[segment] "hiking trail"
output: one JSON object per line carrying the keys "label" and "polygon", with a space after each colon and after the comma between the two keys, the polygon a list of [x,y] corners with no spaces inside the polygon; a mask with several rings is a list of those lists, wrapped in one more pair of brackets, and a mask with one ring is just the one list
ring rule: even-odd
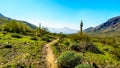
{"label": "hiking trail", "polygon": [[59,39],[55,39],[57,40],[53,40],[52,42],[48,43],[47,44],[43,46],[42,53],[42,58],[41,56],[42,60],[41,60],[43,64],[42,64],[40,68],[57,68],[57,64],[55,63],[56,59],[51,47],[51,45],[52,45],[58,42]]}

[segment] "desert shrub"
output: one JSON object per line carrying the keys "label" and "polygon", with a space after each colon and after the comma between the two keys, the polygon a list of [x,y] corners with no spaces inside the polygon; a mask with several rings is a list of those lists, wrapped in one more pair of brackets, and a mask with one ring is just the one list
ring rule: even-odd
{"label": "desert shrub", "polygon": [[76,33],[68,35],[68,37],[74,41],[78,41],[76,42],[83,41],[90,41],[91,37],[85,33],[84,34],[83,32],[81,37],[80,32],[79,32],[77,33]]}
{"label": "desert shrub", "polygon": [[75,51],[84,52],[85,51],[89,51],[93,53],[101,53],[99,54],[103,53],[92,43],[84,42],[80,42],[82,43],[74,43],[70,48]]}
{"label": "desert shrub", "polygon": [[109,48],[105,48],[102,50],[106,51],[109,51]]}
{"label": "desert shrub", "polygon": [[99,42],[99,40],[97,38],[93,37],[91,39],[92,42]]}
{"label": "desert shrub", "polygon": [[115,48],[110,52],[113,54],[117,56],[119,61],[120,59],[120,48]]}
{"label": "desert shrub", "polygon": [[27,66],[25,64],[21,63],[20,63],[16,65],[16,68],[25,68]]}
{"label": "desert shrub", "polygon": [[94,68],[92,65],[88,64],[80,64],[75,67],[76,68]]}
{"label": "desert shrub", "polygon": [[50,35],[46,35],[42,37],[43,42],[44,41],[51,42],[52,41],[52,37]]}
{"label": "desert shrub", "polygon": [[12,48],[12,46],[10,45],[5,45],[4,49],[5,48]]}
{"label": "desert shrub", "polygon": [[21,38],[23,37],[19,34],[14,33],[14,34],[11,35],[11,37],[16,38]]}
{"label": "desert shrub", "polygon": [[17,63],[19,64],[11,64],[6,66],[5,68],[26,68],[26,65],[22,63]]}
{"label": "desert shrub", "polygon": [[29,39],[34,40],[36,40],[37,42],[38,38],[36,37],[32,37]]}
{"label": "desert shrub", "polygon": [[[4,47],[2,48],[12,48],[12,46],[9,42],[5,42],[3,45]],[[1,45],[1,47],[2,47],[2,46]]]}
{"label": "desert shrub", "polygon": [[72,51],[66,51],[68,52],[64,52],[63,54],[58,57],[58,67],[63,68],[73,68],[80,63],[81,63],[82,59],[82,58],[83,57],[78,54]]}
{"label": "desert shrub", "polygon": [[17,66],[14,64],[10,65],[8,65],[3,68],[15,68]]}
{"label": "desert shrub", "polygon": [[113,44],[112,47],[117,48],[119,48],[120,44]]}
{"label": "desert shrub", "polygon": [[93,43],[89,43],[86,47],[86,50],[91,52],[94,53],[103,54]]}
{"label": "desert shrub", "polygon": [[8,33],[6,31],[2,31],[2,35],[3,33],[4,35]]}
{"label": "desert shrub", "polygon": [[49,37],[42,37],[42,40],[45,41],[50,42]]}
{"label": "desert shrub", "polygon": [[70,48],[75,51],[80,51],[81,50],[80,47],[79,43],[74,43]]}

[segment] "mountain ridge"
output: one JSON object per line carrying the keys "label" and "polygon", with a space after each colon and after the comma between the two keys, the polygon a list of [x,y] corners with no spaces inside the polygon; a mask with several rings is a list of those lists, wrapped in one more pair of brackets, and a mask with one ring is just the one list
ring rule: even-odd
{"label": "mountain ridge", "polygon": [[[70,27],[65,27],[61,28],[49,28],[49,31],[55,33],[61,33],[61,32],[65,34],[69,34],[77,32],[77,30],[69,28]],[[30,27],[34,29],[38,26],[36,26],[26,21],[13,19],[9,17],[5,16],[4,15],[0,13],[0,24],[3,24],[5,22],[1,20],[7,20],[8,21],[12,20],[16,20],[16,21],[24,23]]]}
{"label": "mountain ridge", "polygon": [[106,22],[99,25],[95,27],[91,27],[84,30],[86,32],[96,32],[94,33],[98,32],[102,33],[109,32],[119,32],[120,30],[120,16],[116,16],[116,17],[111,18],[106,21]]}
{"label": "mountain ridge", "polygon": [[30,27],[34,29],[38,26],[36,26],[26,21],[13,19],[9,17],[5,16],[4,15],[0,13],[0,24],[3,23],[1,24],[5,23],[4,20],[11,21],[9,20],[14,20],[19,22],[24,23]]}
{"label": "mountain ridge", "polygon": [[0,12],[0,17],[2,17],[3,16]]}

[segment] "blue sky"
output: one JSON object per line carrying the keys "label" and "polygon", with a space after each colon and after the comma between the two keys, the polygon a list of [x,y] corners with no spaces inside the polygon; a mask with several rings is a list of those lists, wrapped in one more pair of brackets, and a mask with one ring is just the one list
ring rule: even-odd
{"label": "blue sky", "polygon": [[10,17],[14,19],[23,20],[27,21],[35,25],[39,25],[40,21],[42,25],[42,26],[49,27],[58,28],[63,27],[67,27],[75,29],[79,29],[79,24],[82,19],[84,24],[84,29],[89,27],[93,26],[93,27],[105,22],[106,21],[110,18],[120,15],[120,9],[119,5],[120,1],[118,0],[0,0],[0,13],[1,13],[6,16]]}

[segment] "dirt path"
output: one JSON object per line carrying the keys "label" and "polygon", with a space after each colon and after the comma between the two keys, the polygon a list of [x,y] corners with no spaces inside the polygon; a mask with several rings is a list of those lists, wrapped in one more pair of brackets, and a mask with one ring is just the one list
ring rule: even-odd
{"label": "dirt path", "polygon": [[58,40],[58,39],[55,40],[45,45],[44,46],[42,50],[42,57],[43,65],[41,66],[44,66],[39,68],[57,68],[57,64],[55,64],[56,58],[55,60],[55,56],[51,48],[51,45],[56,43]]}

